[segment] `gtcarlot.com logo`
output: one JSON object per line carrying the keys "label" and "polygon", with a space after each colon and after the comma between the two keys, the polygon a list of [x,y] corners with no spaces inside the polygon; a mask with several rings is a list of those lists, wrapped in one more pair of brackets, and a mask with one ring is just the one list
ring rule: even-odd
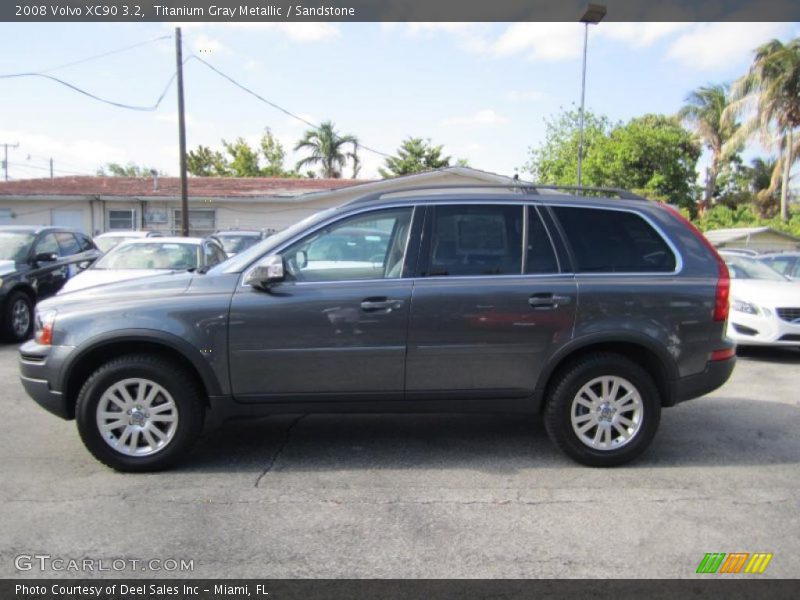
{"label": "gtcarlot.com logo", "polygon": [[706,553],[697,568],[696,573],[703,574],[763,574],[774,555],[771,553]]}
{"label": "gtcarlot.com logo", "polygon": [[60,557],[47,554],[23,554],[15,556],[14,565],[18,571],[29,571],[33,570],[63,572],[153,571],[194,571],[194,559],[172,558],[152,558],[148,559],[128,558],[92,558],[84,557],[80,558]]}

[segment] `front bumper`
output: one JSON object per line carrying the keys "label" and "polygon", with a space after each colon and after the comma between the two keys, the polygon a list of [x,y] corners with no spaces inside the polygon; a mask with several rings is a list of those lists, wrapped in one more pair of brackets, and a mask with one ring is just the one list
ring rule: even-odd
{"label": "front bumper", "polygon": [[800,346],[800,323],[794,323],[786,321],[777,316],[771,308],[769,317],[763,314],[756,315],[735,311],[731,311],[728,324],[727,335],[739,345],[782,346]]}
{"label": "front bumper", "polygon": [[33,341],[28,341],[19,348],[19,358],[20,380],[25,390],[31,398],[46,410],[64,419],[74,419],[74,407],[68,403],[61,387],[60,372],[66,358],[75,348],[68,346],[43,346]]}
{"label": "front bumper", "polygon": [[700,397],[713,391],[725,384],[730,377],[734,369],[736,361],[736,356],[725,360],[708,362],[705,370],[701,373],[681,378],[674,382],[674,403],[678,403]]}

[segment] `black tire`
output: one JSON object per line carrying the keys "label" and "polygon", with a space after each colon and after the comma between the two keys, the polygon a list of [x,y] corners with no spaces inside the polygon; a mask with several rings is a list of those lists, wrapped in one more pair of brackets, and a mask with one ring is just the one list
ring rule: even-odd
{"label": "black tire", "polygon": [[[651,442],[658,428],[660,419],[661,399],[652,377],[640,366],[626,357],[611,353],[598,353],[583,357],[569,364],[558,373],[550,387],[544,414],[545,427],[552,441],[564,452],[579,463],[596,467],[612,467],[628,463],[644,452]],[[628,440],[619,439],[620,435],[609,423],[608,427],[617,439],[608,441],[606,449],[598,449],[583,442],[573,427],[572,420],[573,403],[584,386],[600,377],[617,377],[633,385],[641,400],[638,426]],[[590,438],[600,425],[586,431]],[[587,414],[592,411],[575,406],[578,411],[582,410]],[[620,416],[633,414],[619,410]],[[613,445],[617,442],[622,443],[618,448]]]}
{"label": "black tire", "polygon": [[[87,379],[78,396],[76,406],[76,418],[79,433],[85,446],[98,461],[116,470],[126,472],[149,472],[162,470],[172,465],[190,449],[201,433],[204,419],[204,403],[202,389],[194,376],[179,365],[154,355],[146,354],[137,354],[120,357],[101,366]],[[115,450],[103,437],[97,422],[98,406],[104,393],[116,384],[127,379],[142,379],[159,385],[172,397],[177,415],[177,423],[170,439],[163,447],[146,456],[135,456]],[[164,402],[163,396],[157,396],[156,402]],[[120,419],[128,419],[121,413]]]}
{"label": "black tire", "polygon": [[[8,297],[3,307],[2,335],[4,340],[9,342],[20,343],[28,339],[31,335],[34,325],[33,302],[27,294],[21,291],[14,291]],[[27,327],[20,329],[16,326],[15,317],[15,313],[22,305],[27,312]]]}

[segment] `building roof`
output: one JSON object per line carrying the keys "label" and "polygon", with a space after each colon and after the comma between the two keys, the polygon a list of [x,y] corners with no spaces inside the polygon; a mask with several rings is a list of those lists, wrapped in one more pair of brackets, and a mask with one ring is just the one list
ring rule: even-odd
{"label": "building roof", "polygon": [[711,243],[718,246],[729,242],[748,238],[752,236],[764,233],[769,233],[784,237],[796,241],[800,241],[800,238],[794,236],[790,234],[776,230],[766,226],[759,227],[721,229],[706,231],[704,234]]}
{"label": "building roof", "polygon": [[[0,197],[55,196],[151,197],[180,196],[180,179],[176,177],[158,177],[156,188],[153,177],[111,177],[77,176],[48,179],[44,178],[0,182]],[[326,191],[367,182],[363,180],[337,179],[246,178],[192,177],[187,179],[189,197],[216,197],[293,196],[313,192]]]}

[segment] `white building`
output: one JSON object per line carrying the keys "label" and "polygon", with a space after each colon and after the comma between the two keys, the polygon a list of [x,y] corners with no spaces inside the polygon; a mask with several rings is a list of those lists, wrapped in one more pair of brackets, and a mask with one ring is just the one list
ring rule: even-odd
{"label": "white building", "polygon": [[[419,186],[492,184],[504,185],[514,183],[512,178],[465,167],[449,167],[433,171],[383,180],[369,181],[334,179],[232,178],[190,177],[188,182],[190,230],[192,234],[204,235],[220,229],[247,228],[280,230],[311,214],[367,194]],[[0,225],[55,225],[71,227],[93,235],[112,230],[145,229],[176,233],[181,229],[180,179],[172,177],[151,178],[107,177],[64,177],[51,179],[35,179],[0,182]]]}
{"label": "white building", "polygon": [[800,250],[800,238],[768,227],[737,228],[721,229],[706,231],[705,235],[714,246],[723,249],[730,249],[743,248],[750,249],[760,252],[768,252]]}

